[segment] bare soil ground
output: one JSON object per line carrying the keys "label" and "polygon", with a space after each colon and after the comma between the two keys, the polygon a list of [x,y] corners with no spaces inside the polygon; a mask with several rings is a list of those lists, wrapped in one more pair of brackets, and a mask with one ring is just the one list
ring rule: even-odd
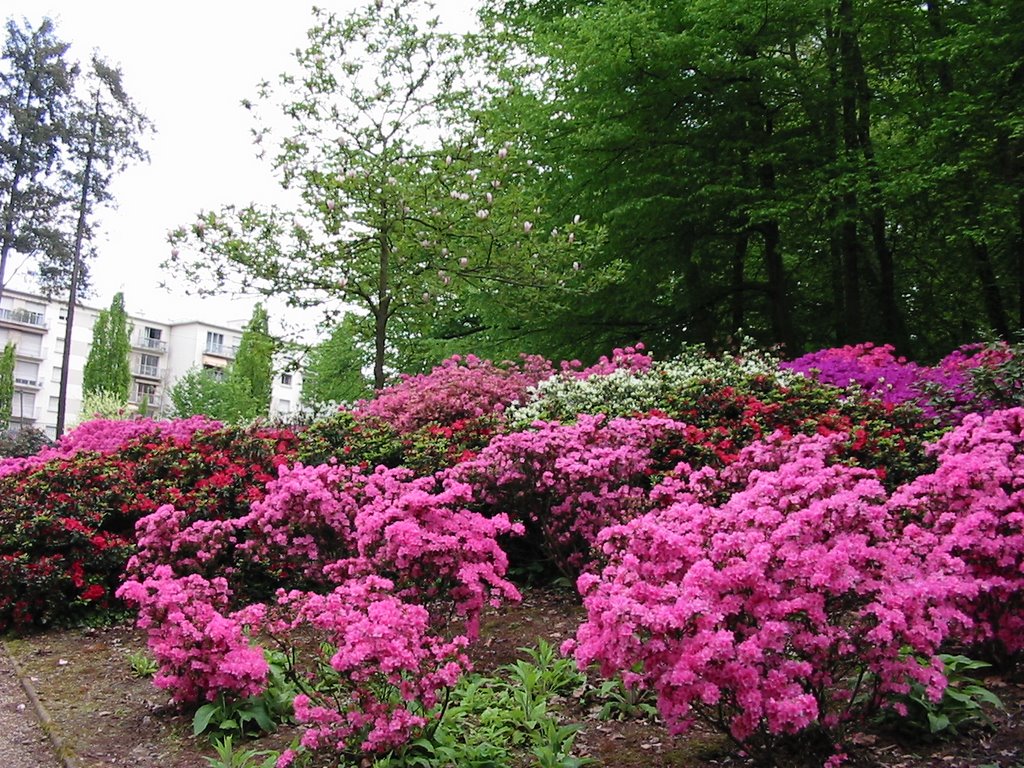
{"label": "bare soil ground", "polygon": [[[207,765],[203,757],[216,755],[205,737],[192,737],[191,715],[171,708],[167,694],[153,687],[151,680],[133,676],[129,655],[146,649],[143,632],[126,627],[56,631],[6,641],[9,649],[34,686],[70,756],[83,768],[130,765],[139,768],[195,768]],[[597,768],[704,768],[749,765],[731,752],[727,740],[716,734],[697,730],[682,737],[671,737],[656,720],[638,715],[621,719],[599,719],[599,706],[586,697],[562,701],[566,721],[584,724],[577,739],[577,755],[593,758]],[[1024,678],[1011,676],[989,677],[985,683],[1004,700],[1005,711],[992,713],[995,728],[932,744],[903,742],[882,731],[866,734],[852,752],[856,767],[878,766],[882,768],[1024,768]],[[517,648],[535,645],[540,638],[557,645],[572,635],[583,614],[567,593],[529,589],[523,603],[485,616],[480,641],[473,650],[478,671],[489,672],[522,656]],[[0,659],[0,766],[22,768],[58,766],[58,761],[37,726],[31,721],[6,659]],[[276,750],[288,744],[292,731],[270,735],[251,747]]]}

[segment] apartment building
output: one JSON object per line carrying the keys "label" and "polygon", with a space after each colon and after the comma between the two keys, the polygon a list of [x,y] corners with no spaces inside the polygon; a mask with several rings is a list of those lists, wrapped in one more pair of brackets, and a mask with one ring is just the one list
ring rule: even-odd
{"label": "apartment building", "polygon": [[[54,437],[67,313],[66,303],[6,288],[0,302],[0,350],[9,340],[16,344],[15,389],[12,407],[11,427],[34,426]],[[131,348],[130,363],[132,378],[129,401],[137,405],[147,400],[152,414],[159,416],[169,412],[168,390],[183,376],[195,367],[225,369],[235,358],[243,330],[199,321],[165,322],[129,315]],[[66,413],[67,424],[72,425],[79,419],[82,402],[82,376],[91,343],[93,326],[99,314],[99,308],[76,304],[73,322]],[[280,373],[275,378],[270,409],[271,415],[284,415],[298,408],[302,382],[299,373]]]}

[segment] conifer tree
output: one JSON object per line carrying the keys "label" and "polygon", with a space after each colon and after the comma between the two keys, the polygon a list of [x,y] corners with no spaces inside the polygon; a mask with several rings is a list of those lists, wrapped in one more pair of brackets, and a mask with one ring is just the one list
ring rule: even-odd
{"label": "conifer tree", "polygon": [[106,392],[122,398],[127,402],[131,381],[131,376],[129,364],[130,345],[129,338],[130,330],[125,309],[123,293],[118,292],[113,298],[109,309],[101,310],[93,328],[92,343],[83,374],[83,395]]}

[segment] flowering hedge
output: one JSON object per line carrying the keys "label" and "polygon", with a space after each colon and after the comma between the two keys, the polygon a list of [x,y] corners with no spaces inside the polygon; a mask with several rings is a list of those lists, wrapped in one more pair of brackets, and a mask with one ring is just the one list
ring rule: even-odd
{"label": "flowering hedge", "polygon": [[0,628],[73,623],[121,606],[114,596],[126,562],[134,548],[134,523],[164,504],[176,504],[194,519],[232,518],[248,511],[250,502],[262,496],[264,485],[294,450],[296,436],[289,430],[222,428],[215,422],[192,419],[179,422],[106,422],[85,424],[52,449],[47,449],[19,470],[0,476]]}
{"label": "flowering hedge", "polygon": [[899,490],[891,499],[891,508],[908,523],[907,535],[913,538],[921,553],[933,561],[955,559],[963,562],[965,577],[972,580],[978,593],[964,606],[975,622],[975,633],[968,639],[990,646],[989,653],[1001,659],[1024,650],[1024,408],[999,411],[989,416],[969,415],[958,428],[943,436],[932,448],[939,462],[936,471],[920,476]]}

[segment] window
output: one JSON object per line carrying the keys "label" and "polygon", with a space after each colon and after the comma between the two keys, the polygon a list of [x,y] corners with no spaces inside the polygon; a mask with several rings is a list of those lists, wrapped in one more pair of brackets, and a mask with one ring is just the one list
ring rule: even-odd
{"label": "window", "polygon": [[136,382],[135,387],[135,394],[132,402],[141,402],[144,397],[149,400],[150,404],[154,403],[156,396],[157,385],[153,383]]}
{"label": "window", "polygon": [[280,377],[280,381],[281,385],[286,386],[292,386],[292,374],[288,373],[282,373]]}
{"label": "window", "polygon": [[159,356],[150,354],[140,354],[140,361],[137,373],[144,376],[155,377],[159,375]]}
{"label": "window", "polygon": [[140,346],[151,349],[164,349],[165,345],[162,339],[162,329],[145,326],[141,336],[141,342]]}
{"label": "window", "polygon": [[291,404],[290,400],[279,400],[277,409],[279,413],[284,414],[288,414],[291,410]]}
{"label": "window", "polygon": [[49,401],[48,410],[55,413],[58,409],[59,403],[59,397],[55,396],[50,396]]}

